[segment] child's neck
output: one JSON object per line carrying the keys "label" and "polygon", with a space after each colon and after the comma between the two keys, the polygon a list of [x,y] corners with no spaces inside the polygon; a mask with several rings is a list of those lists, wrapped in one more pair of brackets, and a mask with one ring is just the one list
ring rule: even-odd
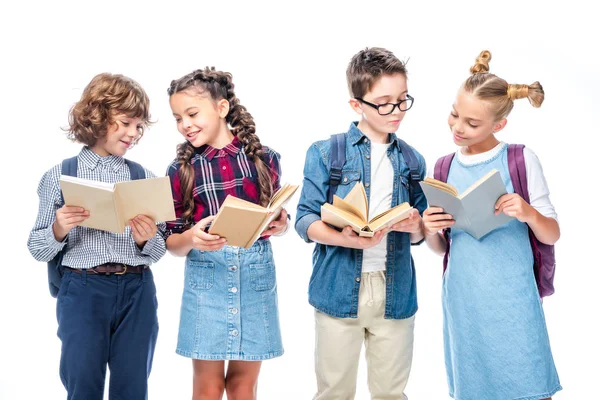
{"label": "child's neck", "polygon": [[101,157],[107,157],[113,155],[107,151],[102,147],[98,145],[96,145],[92,147],[89,147],[90,150]]}
{"label": "child's neck", "polygon": [[489,138],[482,142],[468,146],[464,146],[461,150],[463,154],[468,155],[474,155],[484,153],[491,150],[497,146],[501,142],[492,134]]}
{"label": "child's neck", "polygon": [[219,130],[219,131],[215,138],[209,142],[207,142],[208,145],[216,149],[221,149],[225,147],[231,143],[234,137],[234,136],[230,129],[226,125]]}
{"label": "child's neck", "polygon": [[358,123],[357,127],[360,131],[364,133],[366,137],[374,143],[387,144],[389,141],[389,133],[385,132],[380,132],[373,129],[368,122],[363,119]]}

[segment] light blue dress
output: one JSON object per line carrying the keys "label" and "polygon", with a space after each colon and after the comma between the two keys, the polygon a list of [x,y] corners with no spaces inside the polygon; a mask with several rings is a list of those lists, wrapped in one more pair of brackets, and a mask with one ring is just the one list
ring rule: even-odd
{"label": "light blue dress", "polygon": [[[443,288],[444,340],[446,367],[450,396],[458,400],[536,400],[550,397],[561,388],[551,352],[544,314],[535,282],[532,251],[529,243],[527,225],[515,219],[490,233],[478,241],[462,230],[451,230],[452,243],[448,267],[444,276]],[[477,180],[494,168],[499,170],[505,183],[508,193],[514,193],[507,164],[507,144],[503,149],[487,160],[466,166],[455,156],[450,169],[448,180],[461,193]]]}

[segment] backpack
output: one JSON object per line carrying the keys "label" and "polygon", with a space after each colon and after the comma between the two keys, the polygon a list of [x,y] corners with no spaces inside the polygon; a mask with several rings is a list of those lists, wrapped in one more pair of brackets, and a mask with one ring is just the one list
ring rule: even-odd
{"label": "backpack", "polygon": [[[330,171],[329,177],[328,200],[329,204],[333,202],[333,197],[342,178],[342,169],[346,159],[345,133],[331,135],[331,148]],[[422,191],[419,182],[421,180],[418,161],[412,149],[402,139],[397,139],[399,143],[401,151],[410,170],[409,181],[410,179],[409,193],[411,205],[414,205],[414,195]]]}
{"label": "backpack", "polygon": [[[60,251],[59,251],[53,259],[47,263],[47,267],[49,288],[51,296],[55,298],[57,297],[64,271],[62,264],[63,257],[66,251],[66,246]],[[77,177],[78,157],[77,156],[63,160],[61,174],[68,176]],[[125,159],[125,161],[130,170],[131,180],[144,179],[145,177],[145,170],[141,165],[132,161]],[[61,191],[61,208],[64,204],[64,199]]]}
{"label": "backpack", "polygon": [[[554,293],[555,257],[553,245],[548,245],[541,242],[536,238],[530,227],[528,230],[530,243],[533,253],[534,263],[533,268],[539,294],[541,298],[548,296]],[[523,153],[524,145],[516,144],[508,144],[508,164],[510,176],[514,187],[515,193],[519,194],[527,203],[530,203],[527,181],[525,161]],[[436,162],[434,173],[434,178],[443,182],[447,182],[450,166],[454,156],[454,152],[441,158]],[[443,270],[445,271],[447,267],[450,250],[450,228],[443,231],[447,246],[443,261]]]}

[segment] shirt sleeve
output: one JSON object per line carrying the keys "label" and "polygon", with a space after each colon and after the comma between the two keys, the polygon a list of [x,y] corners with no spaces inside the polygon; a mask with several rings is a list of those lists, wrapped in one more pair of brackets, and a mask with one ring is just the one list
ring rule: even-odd
{"label": "shirt sleeve", "polygon": [[281,173],[280,154],[276,152],[271,150],[270,153],[269,166],[269,170],[270,170],[273,188],[273,192],[275,192],[281,188],[281,183],[280,179],[281,177]]}
{"label": "shirt sleeve", "polygon": [[526,170],[528,190],[530,199],[530,205],[544,216],[552,218],[558,221],[558,217],[553,205],[550,200],[550,194],[540,161],[536,154],[527,147],[524,147],[524,155]]}
{"label": "shirt sleeve", "polygon": [[304,176],[301,194],[298,204],[295,225],[295,229],[305,242],[310,243],[312,242],[307,233],[309,227],[312,223],[321,219],[321,205],[327,202],[327,192],[329,185],[329,172],[325,164],[320,149],[314,143],[307,152],[304,170]]}
{"label": "shirt sleeve", "polygon": [[183,218],[181,217],[184,211],[180,180],[178,163],[174,161],[167,169],[167,177],[169,175],[174,203],[174,207],[176,218],[175,220],[166,222],[165,229],[165,238],[175,233],[182,233],[186,230]]}
{"label": "shirt sleeve", "polygon": [[51,260],[63,249],[67,242],[67,236],[63,241],[59,242],[55,239],[52,226],[56,218],[56,212],[62,205],[62,200],[59,186],[60,168],[59,164],[52,169],[44,174],[38,186],[37,192],[39,199],[39,205],[37,217],[33,229],[31,230],[27,244],[29,250],[33,257],[38,261],[47,262]]}

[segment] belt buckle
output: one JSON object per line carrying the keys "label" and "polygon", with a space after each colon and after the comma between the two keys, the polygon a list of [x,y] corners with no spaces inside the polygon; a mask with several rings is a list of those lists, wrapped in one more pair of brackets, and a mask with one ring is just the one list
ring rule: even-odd
{"label": "belt buckle", "polygon": [[127,271],[128,266],[126,264],[122,264],[124,268],[122,272],[116,272],[113,274],[118,275],[124,275]]}

